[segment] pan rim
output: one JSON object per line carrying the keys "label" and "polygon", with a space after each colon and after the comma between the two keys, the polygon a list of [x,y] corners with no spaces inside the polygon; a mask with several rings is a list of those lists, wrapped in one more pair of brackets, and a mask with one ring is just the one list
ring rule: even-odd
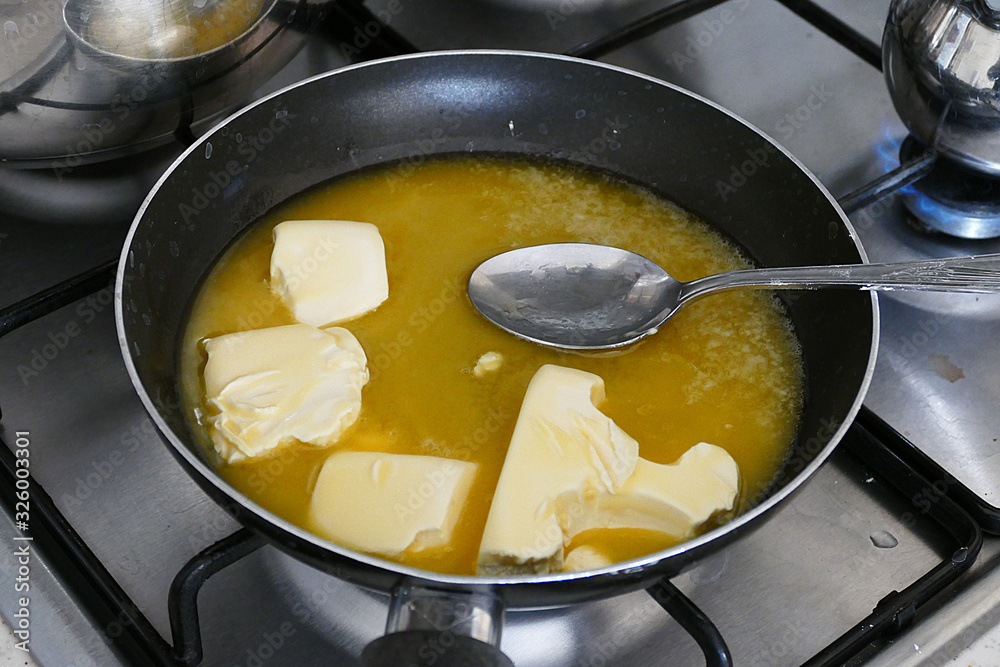
{"label": "pan rim", "polygon": [[233,120],[289,91],[341,73],[403,61],[478,56],[563,61],[614,72],[665,87],[705,104],[752,131],[787,157],[829,202],[838,216],[864,263],[869,261],[856,230],[831,193],[805,165],[766,133],[726,108],[698,94],[666,81],[622,67],[563,55],[518,50],[468,49],[410,54],[359,63],[316,75],[282,88],[230,114],[181,153],[156,182],[137,211],[124,242],[117,269],[114,296],[116,331],[122,354],[132,385],[161,435],[186,464],[242,510],[257,517],[284,534],[306,543],[314,550],[392,573],[403,579],[450,587],[500,587],[574,582],[605,577],[638,575],[648,569],[715,541],[768,514],[801,487],[827,460],[855,420],[871,384],[879,345],[880,317],[877,295],[871,291],[872,315],[872,339],[865,371],[853,403],[823,449],[784,486],[746,512],[704,534],[668,549],[627,561],[618,562],[603,568],[578,572],[500,576],[449,575],[407,566],[351,550],[323,539],[289,522],[253,502],[222,479],[216,470],[194,453],[163,419],[157,406],[143,385],[132,358],[124,321],[123,290],[127,264],[133,241],[149,205],[162,186],[192,153],[200,149]]}

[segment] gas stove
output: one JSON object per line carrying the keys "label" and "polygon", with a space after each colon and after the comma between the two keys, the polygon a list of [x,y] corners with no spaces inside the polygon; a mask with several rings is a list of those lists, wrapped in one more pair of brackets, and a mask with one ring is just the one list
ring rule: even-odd
{"label": "gas stove", "polygon": [[[0,615],[15,631],[25,626],[33,660],[44,667],[199,664],[217,666],[358,664],[361,648],[384,632],[389,600],[313,570],[250,535],[199,490],[159,440],[128,379],[115,335],[110,275],[140,196],[183,146],[178,145],[130,158],[127,167],[93,168],[59,181],[44,173],[0,171],[0,397],[5,511],[0,513]],[[737,665],[893,665],[995,664],[1000,651],[1000,511],[1000,344],[1000,299],[990,296],[895,292],[881,296],[881,347],[865,410],[831,460],[762,527],[671,581],[693,605],[670,616],[647,591],[562,609],[507,612],[500,648],[520,666],[723,664],[720,636]],[[338,3],[301,54],[257,95],[348,62],[415,50],[510,48],[579,55],[632,69],[685,87],[735,112],[774,138],[820,178],[847,210],[872,262],[1000,252],[997,239],[967,240],[928,230],[917,214],[920,180],[939,160],[908,140],[883,81],[878,48],[889,1],[689,0],[672,4],[599,0],[389,0]],[[31,504],[26,518],[17,503],[18,457],[30,459]],[[71,198],[94,187],[111,193],[86,206]]]}

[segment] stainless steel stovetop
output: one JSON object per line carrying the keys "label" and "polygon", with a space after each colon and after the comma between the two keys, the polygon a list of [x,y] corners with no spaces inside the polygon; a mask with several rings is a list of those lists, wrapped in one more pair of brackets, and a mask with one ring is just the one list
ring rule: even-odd
{"label": "stainless steel stovetop", "polygon": [[[882,297],[882,346],[866,405],[954,476],[927,480],[918,493],[903,496],[844,448],[761,529],[673,580],[718,626],[739,665],[795,665],[803,663],[869,614],[886,594],[906,587],[948,558],[953,547],[944,531],[926,518],[927,511],[962,482],[984,504],[1000,503],[1000,297],[899,293]],[[156,630],[170,638],[166,599],[171,580],[191,557],[239,527],[192,483],[158,439],[129,382],[116,344],[110,291],[102,289],[0,339],[0,437],[12,448],[22,432],[30,443],[32,475]],[[788,148],[838,197],[860,187],[893,167],[905,130],[897,118],[879,71],[775,0],[731,0],[601,58],[684,86],[738,113]],[[266,546],[209,579],[198,599],[207,666],[355,664],[362,646],[383,632],[387,598],[345,585]],[[600,0],[497,0],[457,3],[434,0],[367,3],[420,49],[492,47],[562,52],[658,8],[665,3]],[[701,665],[705,659],[688,635],[644,592],[566,609],[508,613],[501,646],[517,665]],[[920,610],[915,624],[863,662],[874,665],[1000,664],[1000,538],[987,536],[975,566]],[[37,213],[18,187],[0,187],[0,309],[117,255],[130,220],[80,221]],[[76,566],[57,553],[34,550],[31,563],[31,651],[44,667],[70,667],[148,664],[113,641],[129,634],[127,617],[97,619],[85,593],[77,589]],[[998,252],[1000,241],[962,241],[915,231],[894,195],[851,215],[872,261]],[[18,536],[13,515],[0,512],[0,616],[15,623]],[[823,0],[817,3],[877,44],[888,9],[888,0]],[[267,89],[346,63],[344,43],[319,36]],[[24,175],[0,173],[9,186]],[[160,154],[153,175],[171,156]],[[139,176],[131,188],[149,187]],[[53,187],[41,199],[61,196]]]}

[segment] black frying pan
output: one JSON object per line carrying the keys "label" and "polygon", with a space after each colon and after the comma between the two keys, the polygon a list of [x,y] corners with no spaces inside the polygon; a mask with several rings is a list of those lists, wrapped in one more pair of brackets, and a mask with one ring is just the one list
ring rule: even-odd
{"label": "black frying pan", "polygon": [[712,103],[658,80],[610,66],[556,56],[506,52],[455,52],[398,58],[350,67],[297,84],[237,113],[194,144],[159,181],[137,215],[124,248],[117,281],[116,315],[121,347],[135,388],[173,452],[205,491],[241,521],[293,555],[336,576],[380,591],[439,589],[460,596],[480,590],[515,608],[568,604],[631,591],[677,573],[687,565],[754,528],[822,464],[853,420],[868,386],[877,348],[878,314],[876,298],[867,292],[802,293],[788,304],[806,364],[807,395],[800,433],[785,467],[763,502],[730,523],[667,551],[593,572],[492,578],[435,574],[362,555],[325,541],[256,506],[222,480],[200,451],[178,406],[177,359],[187,311],[205,273],[238,233],[280,202],[320,182],[373,165],[398,161],[417,163],[434,154],[466,152],[530,155],[598,166],[645,185],[709,221],[738,242],[762,266],[850,263],[866,261],[855,233],[829,193],[799,163],[755,129]]}

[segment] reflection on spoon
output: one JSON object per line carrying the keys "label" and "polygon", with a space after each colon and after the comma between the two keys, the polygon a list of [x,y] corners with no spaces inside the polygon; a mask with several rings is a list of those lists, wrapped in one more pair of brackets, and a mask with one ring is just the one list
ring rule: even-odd
{"label": "reflection on spoon", "polygon": [[472,303],[487,318],[510,333],[534,342],[563,349],[606,349],[624,346],[654,333],[683,304],[711,293],[738,288],[779,289],[853,288],[872,290],[925,290],[991,293],[1000,292],[1000,254],[897,263],[775,268],[727,272],[685,283],[677,281],[659,266],[640,255],[616,247],[579,243],[559,243],[521,248],[494,256],[475,269],[467,286]]}

